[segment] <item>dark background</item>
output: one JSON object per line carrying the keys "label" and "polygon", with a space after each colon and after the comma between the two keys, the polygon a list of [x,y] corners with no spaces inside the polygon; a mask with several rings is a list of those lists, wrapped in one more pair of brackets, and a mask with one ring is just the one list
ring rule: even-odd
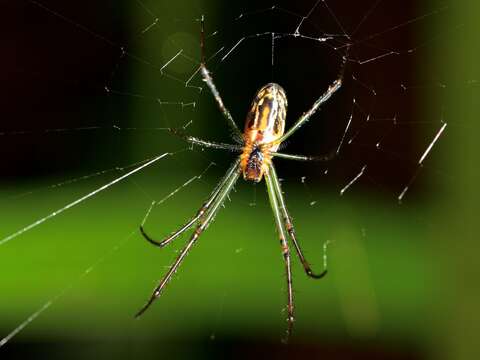
{"label": "dark background", "polygon": [[[10,13],[18,14],[22,21],[12,18],[12,24],[4,24],[8,41],[4,67],[8,69],[3,107],[6,121],[2,130],[8,134],[2,138],[2,153],[8,153],[1,171],[4,178],[12,181],[70,171],[87,171],[114,163],[118,156],[127,157],[143,139],[131,142],[132,133],[113,131],[112,125],[141,128],[138,117],[133,114],[132,103],[139,104],[138,98],[108,94],[104,87],[153,98],[162,96],[164,80],[157,71],[162,60],[151,46],[159,46],[171,28],[189,32],[193,38],[199,37],[196,19],[176,18],[179,14],[165,5],[154,4],[162,16],[160,24],[144,35],[128,18],[132,9],[125,2],[80,3],[67,5],[54,1],[44,4],[50,11],[34,3],[20,2],[10,6]],[[410,55],[406,52],[427,36],[418,33],[432,19],[365,40],[374,34],[414,18],[421,9],[409,2],[385,4],[376,9],[378,13],[364,21],[351,40],[346,39],[329,13],[320,4],[302,28],[303,34],[317,36],[330,33],[338,37],[326,45],[290,37],[276,40],[275,67],[271,66],[271,40],[269,36],[247,40],[222,64],[217,56],[209,64],[224,98],[242,129],[246,112],[256,90],[267,82],[276,81],[287,90],[289,105],[289,125],[304,112],[338,75],[344,51],[333,48],[352,43],[343,89],[311,124],[288,143],[288,150],[293,153],[325,154],[338,147],[350,115],[354,119],[346,140],[360,131],[352,146],[346,146],[334,163],[329,180],[334,184],[353,176],[361,168],[360,164],[368,163],[371,177],[378,180],[389,192],[398,193],[416,170],[416,161],[430,139],[413,115],[421,96],[414,87],[421,82],[419,73],[428,59],[419,54]],[[240,4],[217,7],[214,17],[207,17],[207,28],[226,29],[206,43],[210,55],[221,46],[231,46],[242,37],[267,31],[293,32],[299,20],[295,14],[302,14],[312,6],[304,2],[293,4],[275,4],[290,11],[267,11],[268,4],[258,4],[265,11],[258,13]],[[333,4],[331,9],[341,21],[345,31],[352,33],[369,8],[365,3]],[[221,139],[228,139],[226,127],[196,115],[195,123],[201,136]],[[300,172],[322,186],[323,168],[289,163],[281,172],[293,176]],[[157,82],[144,89],[135,88],[130,77],[139,69],[146,69]],[[207,104],[200,108],[211,117],[218,117],[206,92],[197,100]],[[362,66],[356,62],[386,53],[390,48],[400,53]],[[151,121],[143,120],[146,128],[165,124],[158,114]],[[400,124],[415,122],[416,126],[399,125],[395,128],[391,121],[381,121],[395,117]],[[151,52],[138,61],[135,57],[137,49]],[[156,106],[155,102],[146,98],[140,106]],[[378,185],[365,183],[365,187],[378,192]],[[401,89],[399,84],[414,85],[407,92]],[[139,26],[151,20],[145,15],[139,21]],[[374,146],[380,139],[384,148],[380,151]],[[123,57],[121,47],[128,49],[129,54]],[[232,22],[241,13],[247,13],[243,18]],[[368,115],[373,120],[371,124],[364,123]],[[144,66],[143,60],[151,62],[152,66]],[[354,97],[360,106],[352,107]],[[364,85],[378,92],[375,96]],[[192,55],[198,57],[199,45]],[[439,122],[428,129],[434,131]],[[192,12],[201,11],[193,5]],[[352,80],[353,73],[359,81]],[[158,134],[153,134],[158,143]]]}

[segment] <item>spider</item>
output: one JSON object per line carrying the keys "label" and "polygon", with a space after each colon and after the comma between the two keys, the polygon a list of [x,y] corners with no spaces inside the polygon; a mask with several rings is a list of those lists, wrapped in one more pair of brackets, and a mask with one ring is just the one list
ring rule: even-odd
{"label": "spider", "polygon": [[247,181],[259,182],[264,178],[279,238],[286,271],[287,289],[287,341],[292,331],[294,320],[294,306],[291,267],[290,251],[287,239],[288,234],[307,275],[315,279],[323,278],[327,272],[326,268],[320,273],[314,273],[305,257],[297,240],[291,217],[288,212],[277,174],[272,159],[275,157],[297,161],[330,160],[332,155],[320,157],[286,154],[277,151],[280,145],[291,136],[314,115],[321,105],[341,88],[346,57],[343,57],[342,69],[339,76],[314,103],[311,108],[300,117],[289,130],[285,133],[285,123],[287,107],[286,93],[282,87],[275,83],[269,83],[258,90],[253,100],[246,118],[243,134],[239,130],[231,114],[225,105],[206,66],[205,53],[204,17],[202,15],[200,41],[201,53],[200,74],[210,90],[223,116],[232,130],[234,139],[238,139],[239,144],[226,144],[207,141],[185,134],[182,130],[170,128],[171,132],[189,143],[208,148],[228,150],[240,153],[223,178],[195,215],[179,229],[161,241],[155,240],[146,233],[141,224],[140,231],[147,241],[159,247],[164,247],[190,228],[196,226],[190,239],[154,290],[148,301],[137,313],[136,317],[142,315],[161,294],[163,290],[190,250],[215,217],[224,201],[241,175]]}

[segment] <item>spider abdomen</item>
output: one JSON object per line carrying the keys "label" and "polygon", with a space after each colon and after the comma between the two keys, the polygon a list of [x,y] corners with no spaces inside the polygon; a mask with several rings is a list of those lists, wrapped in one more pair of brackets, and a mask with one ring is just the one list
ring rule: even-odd
{"label": "spider abdomen", "polygon": [[261,180],[271,161],[271,157],[270,153],[276,151],[280,144],[274,141],[278,139],[284,134],[287,105],[287,100],[285,92],[280,85],[273,83],[269,83],[261,88],[256,94],[246,118],[244,133],[244,140],[245,144],[241,158],[241,166],[244,179],[257,182]]}

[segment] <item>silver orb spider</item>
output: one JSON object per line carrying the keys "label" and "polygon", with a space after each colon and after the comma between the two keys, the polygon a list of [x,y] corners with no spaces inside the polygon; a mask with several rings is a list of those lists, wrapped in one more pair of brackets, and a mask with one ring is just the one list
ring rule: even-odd
{"label": "silver orb spider", "polygon": [[294,319],[294,308],[290,253],[287,237],[287,232],[307,275],[312,278],[319,279],[325,276],[327,272],[326,268],[320,273],[314,273],[305,257],[297,240],[292,221],[287,209],[279,180],[272,161],[272,157],[301,161],[329,161],[335,154],[320,157],[286,154],[277,151],[280,145],[291,136],[314,115],[321,105],[327,101],[342,85],[343,74],[346,63],[346,54],[343,58],[342,69],[339,76],[315,102],[312,107],[299,118],[285,134],[285,124],[287,105],[286,93],[281,86],[275,83],[269,83],[258,90],[247,115],[243,135],[237,126],[231,114],[224,104],[220,95],[206,66],[204,51],[205,46],[204,19],[202,15],[201,24],[201,62],[199,70],[203,80],[210,90],[221,112],[233,132],[234,139],[240,139],[239,144],[228,144],[206,141],[186,134],[178,129],[168,129],[174,134],[189,143],[203,147],[227,150],[241,153],[214,190],[195,215],[178,230],[160,241],[155,240],[147,234],[141,225],[140,230],[145,239],[154,245],[164,247],[195,225],[195,229],[190,239],[155,289],[147,302],[137,313],[136,317],[142,315],[161,294],[163,290],[190,250],[218,212],[224,201],[241,175],[248,181],[259,182],[265,177],[269,201],[273,212],[285,264],[287,281],[287,341],[292,331]]}

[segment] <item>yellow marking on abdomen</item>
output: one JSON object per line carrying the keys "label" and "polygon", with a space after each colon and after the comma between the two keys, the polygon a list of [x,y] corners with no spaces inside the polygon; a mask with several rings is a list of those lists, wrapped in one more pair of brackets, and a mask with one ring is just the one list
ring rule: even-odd
{"label": "yellow marking on abdomen", "polygon": [[245,122],[244,137],[245,144],[241,158],[241,166],[245,179],[259,182],[271,161],[271,152],[277,151],[279,144],[272,143],[284,134],[287,105],[287,99],[284,91],[278,84],[272,83],[261,88],[257,93],[253,101]]}

